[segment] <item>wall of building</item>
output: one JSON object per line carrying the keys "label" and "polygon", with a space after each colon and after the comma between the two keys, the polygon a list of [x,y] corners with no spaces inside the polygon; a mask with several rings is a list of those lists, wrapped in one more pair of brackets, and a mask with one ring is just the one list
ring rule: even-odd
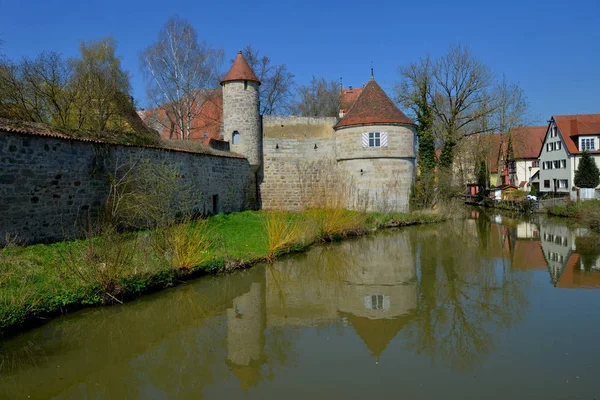
{"label": "wall of building", "polygon": [[335,118],[289,117],[265,117],[263,119],[263,159],[262,180],[260,186],[261,205],[263,209],[274,209],[298,211],[305,206],[313,183],[320,180],[324,174],[328,173],[330,168],[335,165],[335,134],[332,128],[336,121]]}
{"label": "wall of building", "polygon": [[[336,156],[344,177],[350,181],[352,186],[348,207],[352,209],[371,211],[398,211],[403,212],[408,211],[408,206],[411,186],[413,182],[415,161],[415,138],[414,128],[408,125],[404,126],[382,125],[380,126],[364,127],[360,126],[341,129],[336,132]],[[387,147],[364,147],[362,143],[364,132],[386,132],[388,136]]]}
{"label": "wall of building", "polygon": [[249,175],[249,166],[246,158],[219,156],[142,147],[114,145],[34,135],[0,132],[0,242],[8,235],[16,235],[18,240],[26,242],[48,242],[77,237],[81,232],[81,223],[90,217],[94,219],[98,214],[107,197],[109,189],[108,177],[116,167],[143,161],[149,166],[169,165],[177,168],[184,183],[194,188],[200,195],[193,207],[197,211],[206,213],[239,211],[251,205],[245,204]]}
{"label": "wall of building", "polygon": [[[539,167],[533,167],[533,162],[536,160],[527,159],[515,160],[516,167],[516,171],[517,179],[516,185],[519,186],[520,182],[529,182],[530,178],[537,172],[539,171]],[[526,185],[523,189],[527,191],[531,191],[531,185]]]}
{"label": "wall of building", "polygon": [[[540,183],[539,188],[541,192],[561,192],[566,193],[570,192],[573,185],[572,173],[569,167],[569,158],[566,145],[557,128],[558,134],[553,138],[551,133],[548,133],[542,146],[542,150],[540,154],[539,162],[540,168]],[[566,160],[566,168],[554,169],[543,169],[544,163],[549,161],[552,162],[556,160]],[[549,151],[546,144],[560,142],[561,149]],[[560,188],[558,184],[559,180],[567,180],[567,188]],[[550,187],[546,187],[545,181],[549,181]],[[550,131],[553,130],[551,126]]]}

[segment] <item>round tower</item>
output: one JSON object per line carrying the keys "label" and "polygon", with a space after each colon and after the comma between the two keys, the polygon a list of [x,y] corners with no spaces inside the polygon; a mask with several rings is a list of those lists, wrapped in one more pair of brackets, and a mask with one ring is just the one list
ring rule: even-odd
{"label": "round tower", "polygon": [[414,122],[398,109],[373,78],[363,89],[350,108],[334,127],[336,134],[336,157],[339,165],[344,171],[351,188],[348,207],[353,209],[384,212],[389,211],[397,211],[404,212],[408,210],[410,190],[414,178],[415,154],[414,140],[416,131]]}
{"label": "round tower", "polygon": [[244,155],[255,172],[262,163],[262,139],[259,108],[259,87],[261,83],[248,64],[240,51],[237,55],[231,68],[220,83],[223,88],[223,136],[225,141],[229,141],[231,151]]}

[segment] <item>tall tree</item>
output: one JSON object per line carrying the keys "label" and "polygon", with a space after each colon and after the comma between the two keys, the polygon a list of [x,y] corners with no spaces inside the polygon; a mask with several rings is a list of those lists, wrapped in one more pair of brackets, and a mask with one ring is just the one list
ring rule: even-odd
{"label": "tall tree", "polygon": [[129,98],[131,89],[128,74],[122,70],[119,58],[116,55],[116,43],[111,37],[80,43],[80,50],[81,58],[73,61],[74,69],[74,83],[76,87],[77,99],[75,103],[77,127],[95,130],[105,130],[110,126],[109,122],[114,121],[112,129],[120,130],[116,121],[123,105],[119,100],[124,96]]}
{"label": "tall tree", "polygon": [[260,55],[259,50],[255,49],[250,45],[247,45],[242,51],[244,57],[261,82],[260,93],[260,112],[262,115],[277,114],[283,114],[289,112],[291,106],[292,92],[294,85],[294,75],[289,72],[285,64],[280,64],[274,65],[268,56]]}
{"label": "tall tree", "polygon": [[434,135],[434,114],[432,94],[433,85],[432,66],[432,62],[429,55],[416,63],[412,63],[407,66],[400,69],[401,81],[396,86],[396,100],[404,106],[411,110],[417,124],[416,132],[417,131],[419,150],[419,164],[421,173],[427,173],[433,171],[436,165]]}
{"label": "tall tree", "polygon": [[63,127],[69,127],[69,115],[73,105],[74,93],[72,89],[72,70],[71,63],[61,57],[58,53],[45,52],[34,59],[24,58],[20,63],[5,63],[0,74],[0,88],[3,93],[0,103],[0,109],[3,114],[13,118],[56,125]]}
{"label": "tall tree", "polygon": [[176,17],[171,17],[160,30],[156,42],[145,49],[140,57],[141,65],[147,79],[147,86],[148,96],[159,108],[163,108],[170,124],[175,127],[180,139],[189,139],[193,129],[193,119],[202,112],[202,101],[197,99],[199,89],[207,88],[215,85],[223,58],[223,53],[222,49],[212,48],[206,41],[198,41],[197,33],[189,21]]}
{"label": "tall tree", "polygon": [[335,117],[339,115],[340,105],[340,90],[339,85],[335,80],[329,81],[322,77],[313,76],[310,84],[298,87],[299,100],[293,108],[294,112],[301,116],[328,116]]}
{"label": "tall tree", "polygon": [[600,173],[599,169],[594,160],[588,152],[584,151],[579,163],[578,167],[575,173],[574,182],[575,186],[582,188],[594,188],[600,185]]}
{"label": "tall tree", "polygon": [[493,84],[493,76],[490,70],[473,55],[468,48],[460,45],[451,47],[448,53],[435,61],[432,70],[432,74],[435,85],[432,104],[439,126],[439,133],[443,146],[440,157],[440,164],[444,169],[452,166],[455,145],[465,136],[482,132],[476,122],[494,111],[494,105],[489,100],[489,90]]}

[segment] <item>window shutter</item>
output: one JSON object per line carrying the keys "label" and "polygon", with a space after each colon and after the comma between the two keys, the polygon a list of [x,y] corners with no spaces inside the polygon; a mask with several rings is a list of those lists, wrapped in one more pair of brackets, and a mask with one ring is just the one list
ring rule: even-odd
{"label": "window shutter", "polygon": [[383,147],[387,147],[388,145],[388,136],[387,132],[381,132],[380,137],[381,141],[380,142],[380,146]]}
{"label": "window shutter", "polygon": [[363,133],[362,136],[362,147],[364,148],[369,147],[369,138],[368,133]]}

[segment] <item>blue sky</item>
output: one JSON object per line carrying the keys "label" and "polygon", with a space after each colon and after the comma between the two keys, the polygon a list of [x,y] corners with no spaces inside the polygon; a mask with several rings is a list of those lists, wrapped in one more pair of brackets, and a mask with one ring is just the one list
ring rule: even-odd
{"label": "blue sky", "polygon": [[297,84],[307,83],[313,74],[331,79],[343,78],[344,85],[362,86],[369,79],[371,62],[375,69],[375,78],[389,92],[398,77],[397,68],[429,53],[433,56],[443,54],[451,44],[465,44],[498,75],[520,83],[528,96],[533,122],[543,124],[552,114],[600,113],[600,2],[596,0],[549,1],[513,0],[491,2],[478,0],[460,1],[325,1],[306,0],[300,1],[156,1],[90,1],[78,0],[12,1],[0,0],[0,40],[5,41],[1,51],[11,59],[37,55],[43,50],[56,51],[68,57],[77,55],[79,42],[110,35],[116,39],[123,66],[130,74],[134,95],[141,106],[146,105],[144,83],[139,67],[138,54],[155,39],[158,31],[169,16],[174,15],[189,19],[197,30],[199,37],[225,50],[227,61],[233,58],[237,50],[249,43],[277,63],[285,63],[295,75]]}

